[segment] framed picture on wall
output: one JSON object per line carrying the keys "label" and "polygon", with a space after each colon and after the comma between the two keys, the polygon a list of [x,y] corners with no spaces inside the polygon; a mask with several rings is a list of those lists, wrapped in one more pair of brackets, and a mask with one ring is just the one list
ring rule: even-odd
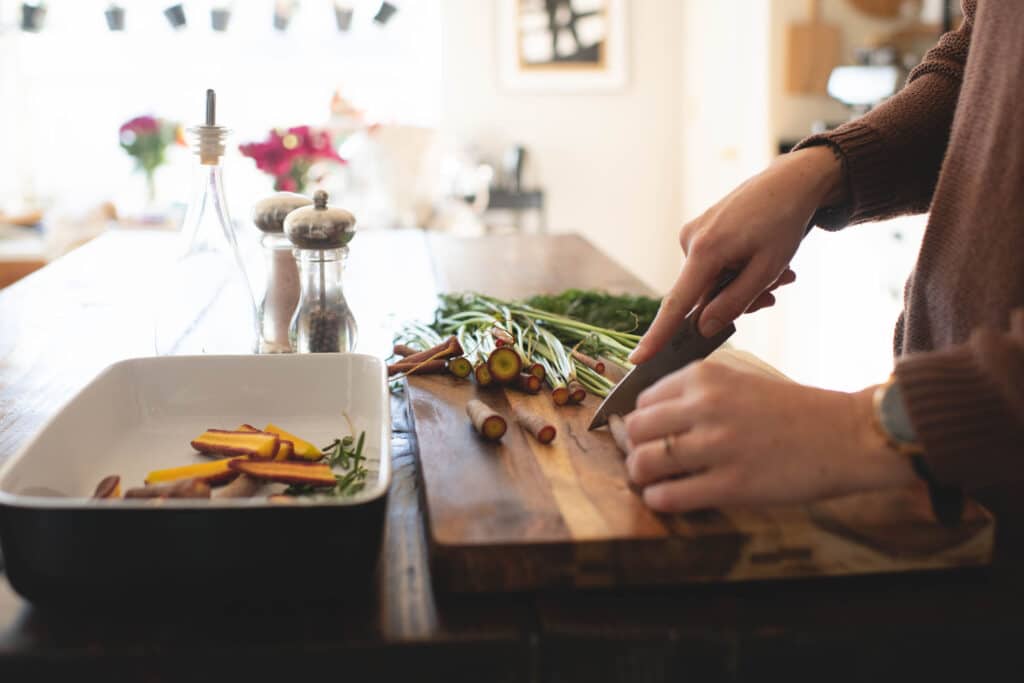
{"label": "framed picture on wall", "polygon": [[627,84],[627,33],[626,0],[497,0],[499,7],[497,22],[500,81],[504,87],[515,90],[584,91],[615,90]]}

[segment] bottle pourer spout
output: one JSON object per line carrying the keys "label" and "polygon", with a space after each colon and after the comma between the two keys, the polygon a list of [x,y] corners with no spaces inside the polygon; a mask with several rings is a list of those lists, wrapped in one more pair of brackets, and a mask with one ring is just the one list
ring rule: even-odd
{"label": "bottle pourer spout", "polygon": [[214,89],[207,89],[206,94],[206,105],[205,126],[216,126],[216,97]]}
{"label": "bottle pourer spout", "polygon": [[216,125],[216,95],[214,89],[206,89],[206,102],[205,125],[190,128],[188,132],[196,138],[195,148],[199,155],[202,164],[211,165],[218,164],[225,151],[225,141],[229,131],[225,128]]}

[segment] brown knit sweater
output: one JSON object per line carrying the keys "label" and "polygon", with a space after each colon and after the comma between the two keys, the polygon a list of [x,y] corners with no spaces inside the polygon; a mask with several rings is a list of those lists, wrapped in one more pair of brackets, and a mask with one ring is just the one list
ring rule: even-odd
{"label": "brown knit sweater", "polygon": [[905,290],[905,307],[896,328],[897,374],[912,422],[925,448],[927,465],[938,481],[972,491],[998,482],[1024,481],[1024,100],[1024,3],[1017,0],[963,0],[965,21],[959,30],[944,35],[895,96],[866,115],[831,132],[805,140],[797,148],[821,144],[831,145],[843,162],[849,193],[849,205],[820,212],[817,223],[827,229],[929,209],[930,215],[919,257]]}

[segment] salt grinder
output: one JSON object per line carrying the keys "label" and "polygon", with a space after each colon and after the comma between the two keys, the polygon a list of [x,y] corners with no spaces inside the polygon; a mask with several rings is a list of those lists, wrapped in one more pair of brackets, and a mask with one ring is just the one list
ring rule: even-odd
{"label": "salt grinder", "polygon": [[267,278],[264,295],[258,310],[260,336],[259,353],[285,353],[293,351],[290,336],[291,321],[299,302],[300,294],[299,270],[292,254],[292,244],[284,233],[284,220],[291,211],[312,204],[310,199],[300,194],[285,192],[280,192],[259,201],[254,205],[252,219],[257,228],[262,232],[261,243],[265,254]]}
{"label": "salt grinder", "polygon": [[300,302],[291,322],[290,337],[294,351],[301,353],[346,352],[355,349],[357,329],[355,320],[344,296],[342,282],[343,263],[348,253],[347,245],[355,234],[355,217],[348,211],[327,205],[328,194],[322,190],[315,192],[313,205],[295,209],[284,219],[284,231],[293,246],[301,285]]}

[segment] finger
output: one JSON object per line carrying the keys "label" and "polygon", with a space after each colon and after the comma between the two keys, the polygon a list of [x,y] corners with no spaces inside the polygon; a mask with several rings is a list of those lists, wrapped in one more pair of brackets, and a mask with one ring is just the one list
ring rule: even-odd
{"label": "finger", "polygon": [[692,443],[688,433],[669,436],[642,444],[635,448],[627,465],[630,480],[642,487],[670,477],[697,472],[709,465],[709,454]]}
{"label": "finger", "polygon": [[661,438],[668,435],[686,432],[691,426],[687,421],[685,404],[680,399],[658,402],[646,408],[634,410],[626,419],[626,425],[630,440],[634,445]]}
{"label": "finger", "polygon": [[656,511],[670,513],[716,507],[732,504],[739,500],[741,493],[736,487],[735,482],[727,470],[716,469],[687,477],[658,482],[643,489],[643,497],[646,504]]}
{"label": "finger", "polygon": [[717,263],[705,257],[690,256],[686,261],[680,274],[667,295],[663,299],[653,322],[630,356],[630,361],[637,364],[644,362],[663,346],[677,329],[686,315],[690,312],[702,293],[709,289],[720,268]]}
{"label": "finger", "polygon": [[700,315],[699,328],[702,337],[712,337],[742,314],[747,308],[768,286],[775,278],[770,268],[763,259],[755,259],[746,265],[737,278],[732,282],[716,297],[707,306]]}
{"label": "finger", "polygon": [[649,407],[661,402],[674,400],[683,396],[685,389],[690,382],[690,377],[694,364],[691,364],[662,378],[640,393],[637,399],[637,410]]}
{"label": "finger", "polygon": [[787,285],[796,281],[796,273],[788,267],[775,281],[768,289],[770,291],[776,289],[781,286]]}
{"label": "finger", "polygon": [[764,292],[754,300],[746,310],[745,313],[752,313],[763,308],[770,307],[776,303],[776,297],[769,292]]}

